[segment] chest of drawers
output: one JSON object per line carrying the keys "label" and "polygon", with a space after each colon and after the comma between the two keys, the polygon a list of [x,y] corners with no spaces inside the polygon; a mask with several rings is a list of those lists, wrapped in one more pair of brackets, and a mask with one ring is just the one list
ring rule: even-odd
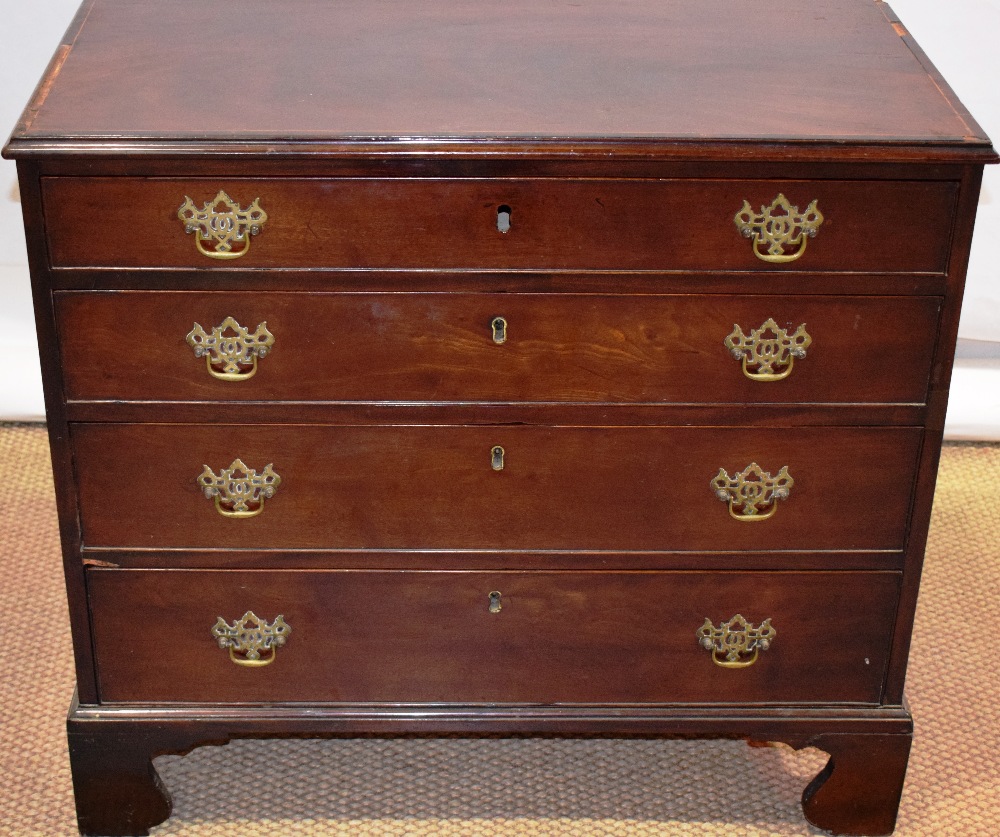
{"label": "chest of drawers", "polygon": [[534,4],[319,2],[219,4],[87,1],[5,151],[19,160],[79,685],[67,724],[79,821],[84,833],[140,834],[169,815],[169,799],[151,766],[153,756],[243,736],[438,733],[654,734],[739,737],[823,748],[832,761],[803,794],[806,817],[837,834],[892,832],[913,730],[902,689],[943,423],[962,288],[983,164],[997,160],[991,145],[885,5],[862,0],[744,4],[715,2]]}

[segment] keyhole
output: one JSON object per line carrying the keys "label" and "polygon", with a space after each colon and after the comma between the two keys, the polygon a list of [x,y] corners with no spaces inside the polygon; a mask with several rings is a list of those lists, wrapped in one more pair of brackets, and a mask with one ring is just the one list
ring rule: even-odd
{"label": "keyhole", "polygon": [[493,446],[491,453],[491,465],[493,470],[500,471],[504,469],[504,460],[505,452],[502,446]]}
{"label": "keyhole", "polygon": [[511,229],[511,219],[512,211],[510,205],[500,205],[497,210],[497,227],[498,231],[505,234]]}
{"label": "keyhole", "polygon": [[491,321],[492,337],[494,343],[499,344],[505,343],[507,338],[507,321],[502,317],[496,317]]}
{"label": "keyhole", "polygon": [[498,613],[502,609],[501,594],[499,591],[493,591],[488,594],[489,602],[489,613]]}

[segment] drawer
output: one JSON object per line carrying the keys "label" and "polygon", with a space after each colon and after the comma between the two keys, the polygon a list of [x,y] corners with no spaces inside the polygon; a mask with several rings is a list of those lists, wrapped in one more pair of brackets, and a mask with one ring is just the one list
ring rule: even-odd
{"label": "drawer", "polygon": [[[53,267],[285,268],[474,269],[767,270],[782,269],[899,272],[946,272],[958,183],[939,181],[646,180],[462,179],[212,179],[47,177],[42,182],[50,260]],[[772,237],[759,242],[745,238],[734,220],[746,202],[772,231],[789,217],[789,209],[772,204],[781,195],[803,215],[813,200],[824,219],[814,238],[783,246]],[[797,260],[777,265],[754,255],[755,246],[768,256],[773,245],[781,256],[796,255],[804,242],[809,245]],[[184,233],[187,223],[177,215],[189,197],[194,227],[203,221],[205,236]],[[230,203],[212,203],[222,191]],[[242,241],[226,237],[246,229]]]}
{"label": "drawer", "polygon": [[[271,400],[318,401],[743,403],[772,402],[922,403],[925,399],[940,303],[938,297],[817,297],[561,294],[203,293],[181,292],[58,292],[56,306],[67,397],[74,400]],[[732,334],[745,346],[743,361],[725,344]],[[809,341],[802,359],[792,355],[801,340]],[[216,340],[207,356],[199,357],[206,340]],[[260,339],[268,343],[257,357]]]}
{"label": "drawer", "polygon": [[[93,547],[476,549],[480,550],[729,550],[902,549],[922,430],[918,428],[786,428],[457,426],[157,425],[76,424],[72,428],[84,544]],[[784,467],[793,481],[786,498],[758,506],[757,520],[738,519],[754,510],[742,500],[783,486],[749,470],[754,462],[776,480]],[[714,484],[723,468],[734,486]],[[719,490],[734,498],[719,502]]]}
{"label": "drawer", "polygon": [[[108,701],[487,703],[877,703],[880,696],[899,588],[897,573],[412,572],[350,571],[281,572],[91,570],[88,585],[101,700]],[[701,647],[700,629],[709,643],[721,642],[722,626],[739,614],[750,624],[730,626],[739,667],[722,667],[729,655]],[[238,640],[241,627],[260,632],[259,642]],[[766,650],[751,648],[759,638],[768,639]],[[277,636],[284,644],[266,647]]]}

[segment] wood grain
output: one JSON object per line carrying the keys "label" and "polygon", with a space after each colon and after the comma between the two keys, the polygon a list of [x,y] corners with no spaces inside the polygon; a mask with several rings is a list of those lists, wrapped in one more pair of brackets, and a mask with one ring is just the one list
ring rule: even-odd
{"label": "wood grain", "polygon": [[[67,292],[55,295],[68,399],[129,401],[508,402],[733,403],[923,403],[933,347],[925,336],[935,332],[940,301],[937,297],[797,297],[559,294],[407,294]],[[184,339],[197,321],[208,332],[231,316],[252,332],[264,322],[276,341],[250,379],[232,382],[214,378]],[[804,324],[813,342],[784,381],[750,381],[723,342],[737,323],[747,335],[770,318],[791,333]],[[495,343],[491,322],[500,315],[506,320],[505,343]]]}
{"label": "wood grain", "polygon": [[[84,545],[127,547],[485,549],[730,550],[899,549],[904,543],[921,431],[917,428],[778,428],[768,429],[655,427],[419,426],[330,427],[302,425],[73,425]],[[748,523],[734,520],[709,484],[722,467],[734,475],[755,461],[773,474],[786,465],[796,484],[770,520]],[[220,516],[196,481],[206,465],[217,473],[238,458],[259,472],[270,463],[283,482],[258,516],[240,521]],[[498,444],[505,449],[503,471],[492,470],[491,449]]]}
{"label": "wood grain", "polygon": [[[50,259],[54,267],[170,267],[214,270],[295,267],[467,269],[774,270],[776,266],[757,258],[733,221],[747,199],[756,213],[782,194],[803,212],[813,199],[826,219],[801,258],[782,267],[794,270],[945,272],[958,184],[946,181],[635,180],[454,179],[160,179],[43,177]],[[258,198],[269,219],[246,255],[225,264],[200,254],[176,213],[188,196],[201,208],[222,190],[244,208]],[[500,206],[512,208],[510,232],[503,234],[496,225]]]}
{"label": "wood grain", "polygon": [[[468,0],[303,0],[226,5],[87,0],[3,153],[19,159],[81,701],[70,713],[70,749],[81,829],[111,834],[141,834],[169,815],[169,801],[150,763],[153,756],[240,736],[426,732],[734,735],[826,748],[833,760],[805,793],[806,816],[838,834],[887,832],[893,825],[913,725],[901,694],[982,164],[998,160],[988,139],[881,1],[713,0],[485,4]],[[244,206],[258,197],[270,217],[247,256],[225,264],[199,255],[176,214],[186,195],[203,204],[223,189]],[[757,210],[781,193],[802,209],[815,199],[826,220],[800,260],[779,266],[758,260],[732,220],[746,199]],[[183,340],[195,321],[210,329],[226,316],[271,328],[278,342],[251,382],[215,382]],[[815,341],[786,382],[748,382],[722,343],[735,324],[750,330],[772,317],[785,327],[805,323]],[[218,472],[239,457],[258,470],[271,463],[284,482],[257,518],[224,519],[195,482],[205,465]],[[233,665],[209,632],[219,615],[234,621],[247,610],[288,619],[295,633],[274,664],[254,672]],[[734,474],[754,460],[773,473],[787,465],[796,485],[766,522],[734,521],[709,484],[721,467]],[[725,672],[697,644],[697,627],[736,615],[773,619],[779,637],[751,668]],[[508,319],[507,343],[490,341],[489,320]],[[511,207],[511,230],[497,229],[499,206]],[[492,446],[505,447],[504,469],[491,469]],[[503,610],[489,614],[489,591],[502,591]]]}
{"label": "wood grain", "polygon": [[[876,703],[879,697],[900,576],[893,573],[812,573],[280,572],[91,570],[88,577],[103,701],[285,701],[561,704],[565,703],[738,702],[745,704],[814,701]],[[293,630],[271,664],[254,670],[235,665],[210,633],[219,615],[232,623],[250,609],[267,621],[281,614]],[[717,624],[739,613],[756,624],[770,617],[777,634],[771,647],[746,669],[722,669],[699,644],[697,632],[707,617]],[[502,610],[491,614],[488,595],[500,591]]]}
{"label": "wood grain", "polygon": [[[293,13],[266,0],[245,0],[235,16],[231,8],[190,0],[161,4],[97,0],[41,106],[17,138],[62,136],[114,138],[318,138],[589,137],[725,138],[984,144],[986,138],[945,86],[939,87],[875,3],[864,0],[773,0],[734,4],[721,0],[611,4],[588,0],[558,6],[515,0],[494,7],[470,0],[423,0],[400,5],[389,0],[298,0]],[[206,80],[231,80],[230,87],[207,84]],[[108,72],[108,55],[114,55],[114,72]]]}

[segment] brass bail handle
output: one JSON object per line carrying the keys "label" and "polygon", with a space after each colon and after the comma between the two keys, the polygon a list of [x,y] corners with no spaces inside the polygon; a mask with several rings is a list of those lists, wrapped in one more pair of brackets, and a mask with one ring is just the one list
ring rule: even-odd
{"label": "brass bail handle", "polygon": [[235,664],[246,667],[257,668],[269,665],[275,660],[277,647],[284,645],[292,628],[285,622],[282,615],[278,615],[272,623],[258,617],[253,611],[247,611],[241,618],[230,624],[220,615],[210,632],[216,639],[220,648],[228,648],[230,660]]}
{"label": "brass bail handle", "polygon": [[183,222],[185,233],[194,234],[197,251],[206,257],[222,260],[230,260],[242,257],[249,252],[252,237],[260,233],[268,218],[267,213],[260,206],[258,197],[245,209],[221,189],[214,199],[205,202],[201,208],[187,195],[176,216]]}
{"label": "brass bail handle", "polygon": [[746,668],[756,663],[760,651],[769,650],[776,634],[770,618],[764,620],[759,626],[755,626],[739,613],[728,621],[715,625],[708,617],[697,632],[698,644],[706,650],[711,651],[713,662],[720,667],[730,669]]}
{"label": "brass bail handle", "polygon": [[259,323],[254,331],[244,327],[232,317],[226,317],[220,324],[207,331],[197,321],[186,337],[186,341],[193,350],[196,357],[205,357],[208,372],[214,378],[226,381],[247,381],[256,374],[258,358],[263,358],[270,352],[275,338],[268,329],[266,321]]}
{"label": "brass bail handle", "polygon": [[795,359],[803,359],[813,340],[806,330],[805,324],[801,324],[793,331],[781,328],[771,317],[758,328],[744,332],[741,326],[734,324],[734,330],[725,338],[724,343],[734,359],[742,361],[743,374],[753,381],[771,382],[785,379],[791,374]]}
{"label": "brass bail handle", "polygon": [[263,511],[265,499],[273,497],[281,482],[281,478],[273,469],[272,464],[268,464],[260,473],[249,467],[240,459],[236,459],[226,468],[216,473],[206,464],[196,483],[201,487],[206,498],[213,499],[218,513],[224,517],[237,519],[255,517]]}
{"label": "brass bail handle", "polygon": [[813,200],[803,213],[783,195],[779,193],[769,206],[762,206],[759,213],[754,211],[749,201],[745,200],[741,208],[734,217],[735,226],[745,238],[751,239],[754,255],[763,261],[774,264],[786,263],[797,260],[805,253],[808,239],[815,237],[824,217],[817,207],[817,200]]}
{"label": "brass bail handle", "polygon": [[751,522],[767,520],[775,514],[778,500],[786,500],[795,482],[784,465],[774,477],[760,467],[756,462],[752,462],[748,467],[732,476],[723,467],[710,482],[711,489],[721,501],[728,503],[730,516],[742,522]]}

